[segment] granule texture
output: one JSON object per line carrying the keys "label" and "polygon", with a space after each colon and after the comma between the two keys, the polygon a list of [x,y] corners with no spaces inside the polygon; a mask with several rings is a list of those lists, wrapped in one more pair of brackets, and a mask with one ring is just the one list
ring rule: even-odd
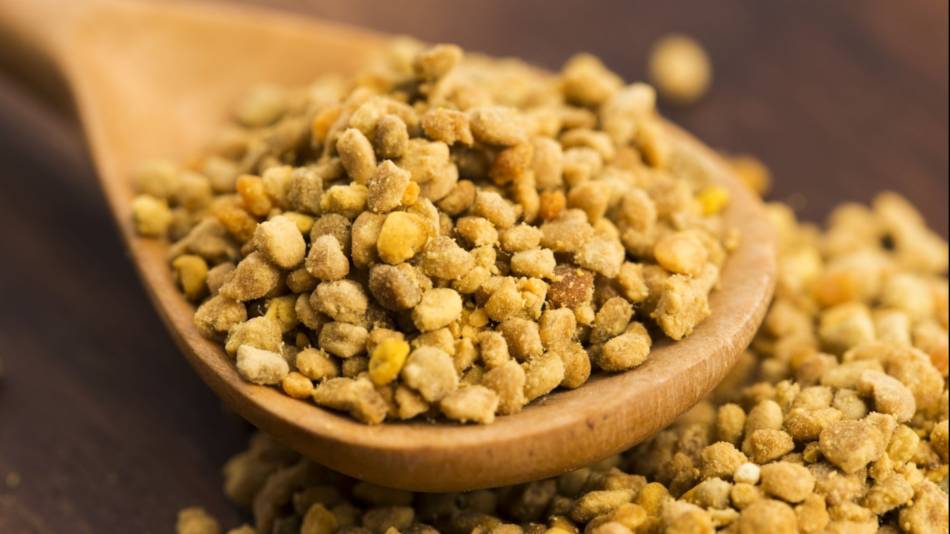
{"label": "granule texture", "polygon": [[[262,433],[253,437],[249,449],[230,460],[224,469],[226,494],[238,504],[251,510],[256,530],[246,526],[233,532],[368,532],[392,527],[401,532],[551,533],[555,534],[703,532],[748,533],[902,532],[926,534],[948,532],[948,396],[946,366],[928,356],[909,335],[830,348],[820,340],[821,314],[833,304],[817,304],[813,293],[801,290],[820,280],[828,264],[859,247],[876,253],[890,265],[885,276],[913,275],[927,282],[933,306],[916,320],[939,326],[946,337],[945,304],[947,300],[946,265],[931,260],[907,262],[906,252],[871,232],[856,241],[851,231],[846,246],[838,241],[857,210],[882,233],[889,232],[886,217],[877,211],[853,205],[835,211],[825,232],[798,222],[785,206],[774,204],[768,210],[781,235],[779,287],[767,317],[738,366],[708,398],[644,443],[601,462],[548,479],[509,487],[450,494],[414,494],[356,482],[305,460]],[[483,331],[476,336],[487,368],[479,385],[448,387],[454,360],[444,351],[431,347],[415,348],[412,375],[429,373],[447,379],[440,388],[426,390],[427,397],[460,420],[482,421],[521,409],[525,395],[536,395],[565,371],[542,355],[520,363],[509,351],[507,338],[496,331]],[[373,395],[347,397],[349,390],[375,391],[369,381],[333,378],[317,388],[339,388],[336,404],[363,417],[382,417],[386,403],[358,405]],[[574,328],[564,311],[547,310],[541,318],[540,343],[559,350],[571,340],[559,340],[557,334]],[[183,509],[177,526],[180,533],[219,532],[217,523],[199,508]],[[408,416],[427,413],[432,405],[401,384],[394,397]],[[872,291],[857,300],[872,312],[896,313]],[[917,217],[902,221],[901,232],[928,232]],[[800,259],[808,255],[822,261],[806,268]],[[915,396],[923,390],[934,399]],[[899,323],[912,330],[913,320]]]}
{"label": "granule texture", "polygon": [[[369,422],[418,418],[488,423],[556,390],[582,387],[592,374],[628,371],[644,364],[657,338],[683,339],[710,314],[709,299],[735,233],[723,220],[730,196],[691,151],[672,142],[657,111],[655,90],[643,83],[626,84],[597,58],[583,53],[568,60],[559,73],[548,73],[514,60],[467,55],[456,45],[398,40],[356,77],[326,76],[304,87],[257,86],[235,107],[233,126],[184,168],[161,160],[147,161],[133,173],[138,193],[130,210],[138,234],[171,242],[168,258],[179,288],[197,307],[194,322],[203,335],[226,343],[243,377]],[[873,374],[854,388],[878,409],[906,421],[905,399],[929,394],[928,383],[901,389]],[[866,337],[874,318],[867,311],[827,311],[820,334],[831,345]],[[921,324],[912,331],[928,355],[946,355],[939,324]],[[905,285],[926,292],[925,282],[895,281],[886,300],[898,311],[914,305],[900,296]],[[883,202],[888,220],[899,220],[906,209],[898,201]],[[904,224],[899,241],[904,248],[920,241]],[[668,518],[677,525],[692,524],[692,510]],[[258,318],[266,313],[280,325],[263,332]],[[388,331],[398,333],[402,345],[380,344]],[[917,321],[930,310],[921,308],[911,316]]]}

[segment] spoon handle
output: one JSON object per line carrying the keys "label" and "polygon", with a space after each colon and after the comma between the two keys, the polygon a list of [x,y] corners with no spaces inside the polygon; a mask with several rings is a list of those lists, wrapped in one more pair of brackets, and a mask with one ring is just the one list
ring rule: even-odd
{"label": "spoon handle", "polygon": [[0,42],[5,48],[9,47],[11,54],[20,53],[28,53],[35,58],[42,55],[46,60],[58,61],[62,58],[77,26],[79,20],[86,17],[106,4],[112,4],[114,0],[72,0],[65,2],[58,0],[3,0],[0,4]]}
{"label": "spoon handle", "polygon": [[1,0],[0,5],[0,74],[6,75],[24,86],[34,95],[40,98],[59,111],[69,110],[70,94],[66,78],[64,62],[69,51],[69,46],[79,19],[87,15],[102,4],[104,0],[73,0],[66,2],[55,0]]}

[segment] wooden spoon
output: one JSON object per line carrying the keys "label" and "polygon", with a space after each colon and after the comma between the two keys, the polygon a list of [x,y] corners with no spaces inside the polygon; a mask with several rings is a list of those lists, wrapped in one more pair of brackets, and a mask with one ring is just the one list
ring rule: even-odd
{"label": "wooden spoon", "polygon": [[[353,72],[386,38],[364,30],[245,8],[193,4],[97,1],[5,0],[0,4],[0,46],[3,62],[37,81],[46,80],[49,95],[68,87],[89,143],[109,205],[151,297],[178,345],[205,382],[239,414],[314,460],[349,475],[383,485],[423,491],[467,490],[539,479],[583,466],[625,449],[653,434],[708,394],[722,380],[752,338],[767,308],[775,280],[774,239],[761,203],[742,186],[712,151],[671,125],[677,147],[700,160],[732,194],[725,220],[741,232],[741,243],[724,266],[720,288],[711,298],[712,315],[688,338],[677,343],[658,341],[645,365],[625,373],[595,377],[582,388],[554,393],[516,415],[500,417],[488,426],[416,423],[367,426],[272,389],[243,382],[218,343],[201,337],[192,324],[193,309],[175,287],[165,257],[166,245],[136,236],[130,223],[130,170],[140,161],[157,156],[182,159],[195,154],[224,123],[237,98],[254,83],[303,84],[326,72]],[[168,395],[175,395],[175,384],[168,384]]]}

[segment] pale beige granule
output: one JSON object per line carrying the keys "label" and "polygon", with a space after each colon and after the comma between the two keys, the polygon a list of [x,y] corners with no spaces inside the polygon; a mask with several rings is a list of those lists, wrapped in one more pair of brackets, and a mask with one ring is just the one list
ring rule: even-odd
{"label": "pale beige granule", "polygon": [[738,522],[738,533],[743,534],[751,534],[763,532],[778,534],[794,534],[798,532],[797,525],[797,518],[793,509],[787,504],[771,499],[759,499],[751,504],[741,512]]}
{"label": "pale beige granule", "polygon": [[250,254],[238,263],[230,279],[222,285],[219,291],[220,295],[227,298],[243,302],[260,298],[277,289],[280,282],[280,270],[266,260],[261,253],[255,252]]}
{"label": "pale beige granule", "polygon": [[282,334],[279,322],[269,316],[260,316],[235,325],[229,329],[225,344],[225,350],[229,355],[234,356],[242,345],[249,345],[257,348],[274,352],[279,352],[282,344]]}
{"label": "pale beige granule", "polygon": [[[431,142],[421,139],[410,139],[405,152],[397,163],[400,167],[409,171],[413,182],[419,185],[418,193],[427,198],[437,200],[443,197],[451,191],[458,179],[458,171],[451,161],[449,147],[443,142]],[[414,200],[409,197],[404,200]]]}
{"label": "pale beige granule", "polygon": [[872,397],[876,411],[891,415],[899,422],[905,422],[911,419],[916,411],[916,402],[912,392],[898,380],[881,372],[868,370],[862,373],[858,385],[859,391]]}
{"label": "pale beige granule", "polygon": [[517,219],[517,213],[514,207],[498,193],[490,191],[484,191],[477,194],[472,209],[473,213],[482,217],[489,221],[498,229],[507,229],[514,225]]}
{"label": "pale beige granule", "polygon": [[564,362],[556,353],[548,352],[531,359],[522,364],[525,378],[524,397],[529,402],[550,392],[562,382],[565,376]]}
{"label": "pale beige granule", "polygon": [[525,395],[526,374],[522,366],[511,359],[500,365],[487,371],[482,378],[482,384],[496,392],[499,398],[498,412],[500,415],[518,413],[528,401]]}
{"label": "pale beige granule", "polygon": [[378,255],[376,245],[385,217],[384,215],[367,212],[363,212],[354,220],[351,230],[351,257],[354,267],[364,269],[378,262]]}
{"label": "pale beige granule", "polygon": [[813,410],[794,409],[790,412],[786,420],[785,426],[787,430],[793,438],[800,441],[817,439],[823,430],[843,418],[842,412],[835,408],[822,408]]}
{"label": "pale beige granule", "polygon": [[622,244],[616,239],[595,236],[580,245],[574,256],[574,261],[580,266],[609,278],[617,278],[625,258],[625,252]]}
{"label": "pale beige granule", "polygon": [[592,179],[603,169],[604,165],[603,159],[597,151],[591,148],[585,147],[576,147],[565,150],[562,158],[564,181],[572,187]]}
{"label": "pale beige granule", "polygon": [[934,425],[929,437],[933,448],[942,462],[947,463],[950,452],[948,449],[948,443],[950,443],[950,430],[948,430],[948,419],[943,419],[943,420]]}
{"label": "pale beige granule", "polygon": [[524,142],[528,136],[522,120],[513,108],[501,106],[487,106],[477,108],[470,111],[470,125],[474,138],[480,142],[489,145],[511,146]]}
{"label": "pale beige granule", "polygon": [[575,502],[570,511],[570,518],[579,522],[586,522],[600,515],[611,512],[618,508],[622,505],[631,501],[634,496],[634,492],[630,490],[623,489],[619,490],[607,490],[593,491],[581,497]]}
{"label": "pale beige granule", "polygon": [[[235,263],[227,262],[223,262],[207,270],[205,280],[209,292],[212,296],[217,295],[220,288],[230,277],[233,271],[236,267]],[[296,278],[288,274],[288,285],[290,285],[290,280]]]}
{"label": "pale beige granule", "polygon": [[744,431],[747,435],[751,435],[754,431],[762,429],[781,430],[783,423],[783,412],[782,408],[776,401],[769,399],[764,399],[756,404],[747,414]]}
{"label": "pale beige granule", "polygon": [[748,436],[742,447],[743,452],[753,461],[759,464],[763,464],[777,459],[794,450],[794,443],[792,437],[786,432],[781,430],[765,429],[761,429],[753,432]]}
{"label": "pale beige granule", "polygon": [[476,339],[478,343],[478,355],[482,364],[487,369],[493,369],[506,363],[511,357],[508,351],[508,344],[501,333],[492,331],[484,331],[478,333]]}
{"label": "pale beige granule", "polygon": [[299,373],[313,380],[320,380],[337,377],[340,373],[339,365],[330,355],[319,349],[307,348],[297,353],[294,366]]}
{"label": "pale beige granule", "polygon": [[136,197],[132,204],[132,217],[136,232],[143,236],[156,237],[164,237],[173,221],[173,215],[165,199],[144,194]]}
{"label": "pale beige granule", "polygon": [[492,223],[483,217],[475,217],[469,216],[459,218],[456,223],[456,230],[460,236],[464,238],[469,244],[475,247],[490,246],[498,242],[498,232]]}
{"label": "pale beige granule", "polygon": [[306,259],[306,271],[315,278],[320,280],[331,281],[343,279],[349,272],[351,266],[336,237],[332,235],[323,235],[313,241]]}
{"label": "pale beige granule", "polygon": [[503,249],[508,252],[513,253],[534,249],[540,244],[541,232],[537,227],[529,225],[525,223],[521,223],[506,230],[500,234],[500,244]]}
{"label": "pale beige granule", "polygon": [[564,211],[555,219],[541,225],[540,229],[542,234],[541,245],[556,252],[574,252],[580,249],[593,234],[593,230],[587,221],[586,214],[582,211],[574,209],[569,209]]}
{"label": "pale beige granule", "polygon": [[733,508],[740,511],[745,509],[763,498],[761,491],[754,485],[747,483],[735,483],[730,491],[730,500]]}
{"label": "pale beige granule", "polygon": [[463,52],[458,46],[450,44],[439,44],[428,49],[418,51],[412,61],[412,69],[419,77],[428,80],[438,79],[444,76],[449,72],[460,62],[463,56]]}
{"label": "pale beige granule", "polygon": [[543,345],[548,348],[573,340],[576,332],[576,319],[573,312],[566,308],[560,308],[556,309],[548,309],[544,311],[539,322],[539,333]]}
{"label": "pale beige granule", "polygon": [[664,37],[656,43],[650,55],[649,68],[651,80],[663,96],[676,103],[686,104],[696,101],[708,90],[712,75],[710,61],[705,51],[696,41],[685,35],[673,34]]}
{"label": "pale beige granule", "polygon": [[632,305],[625,299],[621,297],[613,297],[605,301],[597,312],[590,335],[590,341],[593,343],[601,343],[619,335],[625,331],[633,316],[634,311]]}
{"label": "pale beige granule", "polygon": [[163,199],[168,199],[173,196],[179,184],[179,177],[178,170],[174,163],[164,160],[148,160],[139,164],[132,174],[132,180],[137,190],[144,194]]}
{"label": "pale beige granule", "polygon": [[421,257],[420,266],[427,275],[446,280],[456,280],[461,278],[475,267],[475,259],[471,253],[460,246],[452,237],[442,236],[429,240]]}
{"label": "pale beige granule", "polygon": [[849,302],[829,308],[822,313],[820,320],[819,334],[821,341],[834,350],[839,350],[843,347],[849,347],[871,342],[875,340],[873,321],[868,308],[863,303]]}
{"label": "pale beige granule", "polygon": [[580,344],[576,342],[564,342],[556,345],[549,349],[561,359],[564,367],[564,377],[560,383],[560,387],[572,389],[582,386],[587,381],[591,374],[592,370],[592,365],[590,357],[587,350]]}
{"label": "pale beige granule", "polygon": [[187,170],[183,170],[179,175],[177,187],[173,195],[174,200],[181,206],[191,211],[195,211],[200,210],[206,207],[212,202],[213,194],[210,182],[207,177],[198,173]]}
{"label": "pale beige granule", "polygon": [[686,232],[678,232],[669,234],[659,239],[654,247],[653,253],[659,265],[671,272],[695,276],[700,273],[708,257],[707,252],[698,238],[693,234]]}
{"label": "pale beige granule", "polygon": [[515,252],[511,257],[511,270],[516,274],[532,277],[550,279],[554,277],[554,271],[557,265],[555,256],[552,250],[538,248]]}
{"label": "pale beige granule", "polygon": [[409,135],[407,125],[398,115],[392,114],[387,114],[380,118],[376,124],[376,128],[373,143],[377,154],[382,158],[393,159],[400,158],[406,150],[409,140]]}
{"label": "pale beige granule", "polygon": [[738,466],[733,474],[733,479],[735,483],[755,484],[760,480],[761,474],[761,468],[756,464],[750,462],[746,462]]}
{"label": "pale beige granule", "polygon": [[400,385],[395,388],[394,399],[397,407],[396,412],[398,418],[402,420],[411,419],[427,412],[430,408],[429,403],[419,394],[410,388],[404,385]]}
{"label": "pale beige granule", "polygon": [[361,184],[354,183],[350,185],[335,185],[329,188],[321,198],[321,203],[320,207],[323,212],[339,214],[349,219],[354,218],[365,210],[368,194],[367,188]]}
{"label": "pale beige granule", "polygon": [[498,408],[499,398],[496,392],[484,386],[475,385],[460,388],[442,398],[439,405],[443,414],[450,419],[462,422],[472,421],[485,424],[490,423],[494,420],[495,414]]}
{"label": "pale beige granule", "polygon": [[747,416],[743,409],[738,405],[734,403],[726,403],[718,408],[715,425],[716,435],[717,439],[737,445],[741,440]]}
{"label": "pale beige granule", "polygon": [[310,301],[312,306],[318,311],[338,322],[354,324],[360,324],[364,319],[369,305],[369,301],[362,285],[352,280],[335,280],[320,283],[312,293]]}
{"label": "pale beige granule", "polygon": [[353,127],[344,131],[337,140],[336,148],[340,157],[340,161],[349,176],[357,183],[365,184],[375,172],[376,160],[372,145],[362,132]]}
{"label": "pale beige granule", "polygon": [[863,504],[872,512],[879,515],[884,514],[892,510],[909,502],[914,497],[914,487],[901,475],[895,474],[878,481],[871,486],[863,500]]}
{"label": "pale beige granule", "polygon": [[[521,294],[518,290],[515,280],[509,277],[503,277],[499,282],[486,301],[484,308],[489,317],[494,321],[501,322],[518,314],[522,309],[524,302]],[[483,286],[483,288],[487,285],[487,281]]]}
{"label": "pale beige granule", "polygon": [[571,59],[563,68],[562,82],[564,86],[564,92],[568,99],[584,105],[595,105],[603,103],[621,88],[622,82],[616,75],[611,72],[594,56],[587,54],[580,54]]}
{"label": "pale beige granule", "polygon": [[651,345],[651,338],[642,323],[634,322],[627,328],[625,332],[610,339],[604,344],[600,353],[593,359],[599,368],[608,371],[617,371],[630,369],[642,364],[646,359],[649,353]]}
{"label": "pale beige granule", "polygon": [[255,384],[268,385],[278,384],[289,372],[289,367],[282,355],[276,352],[256,348],[250,345],[242,345],[238,348],[236,361],[238,371],[244,379]]}
{"label": "pale beige granule", "polygon": [[813,491],[815,484],[814,478],[805,466],[795,463],[779,461],[761,466],[761,481],[762,489],[768,494],[789,503],[797,503],[802,501]]}
{"label": "pale beige granule", "polygon": [[220,534],[221,530],[218,521],[211,516],[202,507],[191,507],[183,509],[178,512],[176,527],[177,534]]}
{"label": "pale beige granule", "polygon": [[267,84],[263,84],[255,87],[240,101],[235,112],[236,119],[243,125],[257,127],[270,125],[279,119],[286,111],[288,107],[288,99],[285,91],[279,87]]}
{"label": "pale beige granule", "polygon": [[[734,473],[737,473],[741,466],[747,465],[747,457],[733,445],[730,443],[721,441],[710,445],[703,449],[700,454],[701,468],[701,475],[705,478],[711,478],[715,477],[726,478],[733,477]],[[743,480],[735,480],[738,482],[746,482],[747,477],[740,477]]]}
{"label": "pale beige granule", "polygon": [[519,361],[525,361],[540,356],[544,350],[541,339],[538,324],[530,320],[519,318],[511,318],[500,323],[498,327],[506,342],[508,352]]}
{"label": "pale beige granule", "polygon": [[300,534],[329,534],[336,531],[339,525],[339,521],[334,513],[326,508],[323,503],[315,502],[305,511],[300,527]]}
{"label": "pale beige granule", "polygon": [[831,462],[847,473],[852,473],[864,467],[869,463],[877,460],[884,451],[886,444],[880,430],[866,420],[859,421],[841,421],[834,423],[821,432],[819,441],[822,454]]}
{"label": "pale beige granule", "polygon": [[244,321],[248,315],[244,304],[220,295],[216,295],[202,303],[195,312],[194,322],[199,332],[208,337],[213,337],[229,331],[231,327]]}
{"label": "pale beige granule", "polygon": [[[314,290],[317,286],[317,280],[313,275],[309,273],[305,267],[301,267],[289,272],[284,280],[289,290],[298,297],[302,294]],[[221,276],[225,276],[228,272],[223,272]],[[221,264],[228,268],[227,264]],[[209,289],[212,283],[209,282]]]}
{"label": "pale beige granule", "polygon": [[424,292],[419,303],[413,308],[412,319],[416,327],[423,332],[427,332],[441,328],[457,320],[461,315],[463,303],[460,296],[456,291],[446,288],[435,288]]}
{"label": "pale beige granule", "polygon": [[291,269],[303,261],[306,251],[306,244],[297,226],[290,218],[283,216],[277,216],[259,224],[253,238],[257,247],[272,263],[284,269]]}
{"label": "pale beige granule", "polygon": [[389,160],[384,160],[375,170],[368,180],[367,208],[376,213],[386,213],[402,205],[403,198],[410,183],[411,173],[399,167]]}
{"label": "pale beige granule", "polygon": [[473,135],[470,128],[468,115],[460,111],[443,108],[437,108],[427,111],[421,118],[421,125],[426,135],[431,139],[451,145],[458,143],[465,145],[470,145],[474,142]]}
{"label": "pale beige granule", "polygon": [[386,416],[387,408],[385,401],[373,387],[372,383],[368,379],[362,378],[357,379],[347,378],[331,378],[318,385],[313,392],[313,399],[318,405],[349,412],[352,417],[369,424],[381,423]]}
{"label": "pale beige granule", "polygon": [[319,346],[327,352],[337,357],[345,359],[362,354],[365,350],[365,346],[368,335],[368,331],[364,327],[343,322],[334,321],[323,325],[319,335]]}
{"label": "pale beige granule", "polygon": [[342,215],[333,213],[326,213],[315,219],[310,232],[310,243],[314,242],[324,235],[333,235],[344,251],[349,249],[351,242],[351,229],[352,225],[351,221]]}
{"label": "pale beige granule", "polygon": [[427,401],[432,402],[439,401],[457,388],[459,380],[451,357],[444,351],[434,347],[425,346],[416,349],[409,356],[402,370],[401,375],[406,384],[416,390]]}
{"label": "pale beige granule", "polygon": [[[659,287],[659,296],[656,306],[651,315],[657,322],[665,333],[674,340],[678,340],[690,334],[699,323],[711,314],[708,298],[708,279],[713,279],[718,275],[714,273],[702,278],[688,278],[681,275],[672,275],[665,279]],[[709,267],[713,272],[716,268],[710,265]]]}
{"label": "pale beige granule", "polygon": [[470,180],[459,180],[447,194],[438,201],[438,208],[447,215],[452,217],[459,216],[471,207],[474,201],[477,190],[476,186]]}
{"label": "pale beige granule", "polygon": [[294,305],[294,315],[299,324],[318,333],[322,328],[330,319],[319,312],[312,306],[309,293],[302,293],[298,295]]}

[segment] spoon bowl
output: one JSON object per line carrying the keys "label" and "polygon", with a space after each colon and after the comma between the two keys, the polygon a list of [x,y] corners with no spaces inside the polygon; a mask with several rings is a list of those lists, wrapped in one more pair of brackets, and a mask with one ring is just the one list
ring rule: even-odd
{"label": "spoon bowl", "polygon": [[724,215],[727,225],[740,231],[741,241],[723,267],[719,289],[710,296],[713,313],[687,338],[679,342],[657,341],[645,365],[621,374],[598,375],[576,390],[560,391],[485,426],[416,422],[368,426],[269,388],[245,383],[218,343],[201,337],[192,322],[193,309],[176,288],[166,258],[167,245],[135,236],[131,221],[131,170],[138,162],[158,156],[181,160],[196,153],[227,120],[229,110],[244,91],[255,83],[304,84],[324,72],[353,72],[379,49],[386,36],[345,26],[247,8],[177,3],[29,0],[5,0],[0,9],[0,62],[35,81],[60,80],[45,88],[67,86],[90,147],[111,210],[151,298],[182,352],[204,381],[237,413],[302,453],[339,472],[385,486],[424,491],[456,491],[504,485],[542,478],[584,466],[622,450],[654,434],[709,393],[726,375],[750,341],[764,315],[775,283],[775,242],[762,205],[731,173],[716,154],[676,127],[668,125],[676,146],[708,169],[714,180],[728,189],[732,198]]}

